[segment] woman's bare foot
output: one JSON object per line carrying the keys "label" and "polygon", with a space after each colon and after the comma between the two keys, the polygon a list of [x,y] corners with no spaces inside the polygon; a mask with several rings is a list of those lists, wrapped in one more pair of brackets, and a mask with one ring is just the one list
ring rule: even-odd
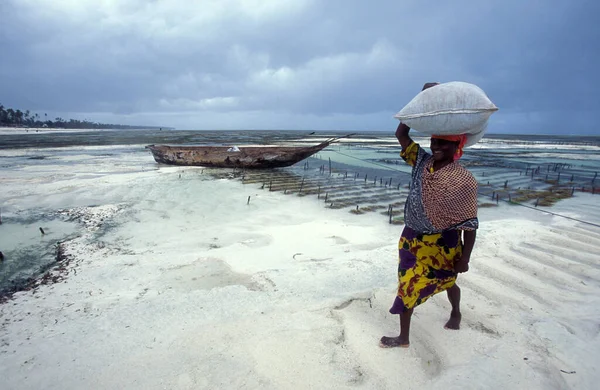
{"label": "woman's bare foot", "polygon": [[451,314],[450,318],[447,322],[444,327],[446,329],[459,330],[462,316],[460,312],[456,312],[452,311]]}
{"label": "woman's bare foot", "polygon": [[385,348],[390,348],[397,347],[408,348],[409,346],[409,341],[405,340],[400,337],[391,337],[383,336],[380,341],[380,347]]}

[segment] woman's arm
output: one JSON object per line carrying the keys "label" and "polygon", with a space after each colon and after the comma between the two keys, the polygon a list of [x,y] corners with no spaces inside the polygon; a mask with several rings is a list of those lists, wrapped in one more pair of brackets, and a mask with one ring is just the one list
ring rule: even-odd
{"label": "woman's arm", "polygon": [[395,135],[399,142],[402,147],[402,150],[406,150],[410,144],[414,141],[410,138],[409,134],[410,128],[406,125],[402,123],[400,123],[396,131]]}
{"label": "woman's arm", "polygon": [[476,230],[465,230],[463,234],[464,243],[463,246],[462,255],[462,259],[460,260],[465,260],[468,264],[476,239]]}
{"label": "woman's arm", "polygon": [[463,234],[464,241],[462,251],[462,255],[461,259],[454,264],[454,268],[455,272],[460,273],[467,272],[469,268],[469,264],[470,258],[476,239],[476,230],[465,230]]}

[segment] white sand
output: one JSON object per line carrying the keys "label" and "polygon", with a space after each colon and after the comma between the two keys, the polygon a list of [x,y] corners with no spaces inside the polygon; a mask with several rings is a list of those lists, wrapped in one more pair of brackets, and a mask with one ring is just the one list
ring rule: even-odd
{"label": "white sand", "polygon": [[[600,356],[600,228],[510,205],[480,210],[481,227],[469,272],[459,278],[463,299],[463,323],[460,332],[442,329],[451,307],[442,293],[414,310],[410,349],[380,349],[379,337],[398,333],[398,318],[387,312],[395,297],[397,258],[396,243],[402,227],[387,224],[379,214],[353,215],[344,210],[328,210],[314,198],[272,193],[236,181],[210,180],[197,169],[167,169],[103,176],[104,165],[57,172],[50,181],[46,170],[28,169],[29,180],[37,180],[34,189],[12,175],[1,193],[8,215],[41,203],[53,208],[73,207],[67,213],[80,220],[81,236],[67,243],[71,273],[64,282],[17,294],[13,300],[0,306],[0,373],[2,389],[193,389],[208,388],[321,389],[340,388],[393,389],[595,389],[600,377],[596,366]],[[577,193],[577,197],[560,202],[552,211],[600,223],[599,197]],[[98,237],[104,226],[115,226]],[[100,206],[75,208],[87,204]]]}

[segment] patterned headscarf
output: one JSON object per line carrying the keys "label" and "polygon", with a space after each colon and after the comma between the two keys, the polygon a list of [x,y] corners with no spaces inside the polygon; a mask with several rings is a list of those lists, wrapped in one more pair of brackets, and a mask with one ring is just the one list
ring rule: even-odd
{"label": "patterned headscarf", "polygon": [[457,160],[461,158],[463,154],[463,149],[465,144],[467,140],[467,136],[464,134],[460,134],[462,135],[434,135],[430,138],[440,139],[453,142],[459,142],[456,152],[454,156],[454,160]]}

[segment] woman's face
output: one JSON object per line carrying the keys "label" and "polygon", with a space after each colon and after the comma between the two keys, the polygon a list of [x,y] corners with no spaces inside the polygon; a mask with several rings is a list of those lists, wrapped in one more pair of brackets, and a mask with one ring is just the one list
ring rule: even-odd
{"label": "woman's face", "polygon": [[456,142],[444,140],[443,139],[431,138],[430,148],[432,152],[433,157],[435,161],[454,161],[454,156],[458,147],[458,143]]}

